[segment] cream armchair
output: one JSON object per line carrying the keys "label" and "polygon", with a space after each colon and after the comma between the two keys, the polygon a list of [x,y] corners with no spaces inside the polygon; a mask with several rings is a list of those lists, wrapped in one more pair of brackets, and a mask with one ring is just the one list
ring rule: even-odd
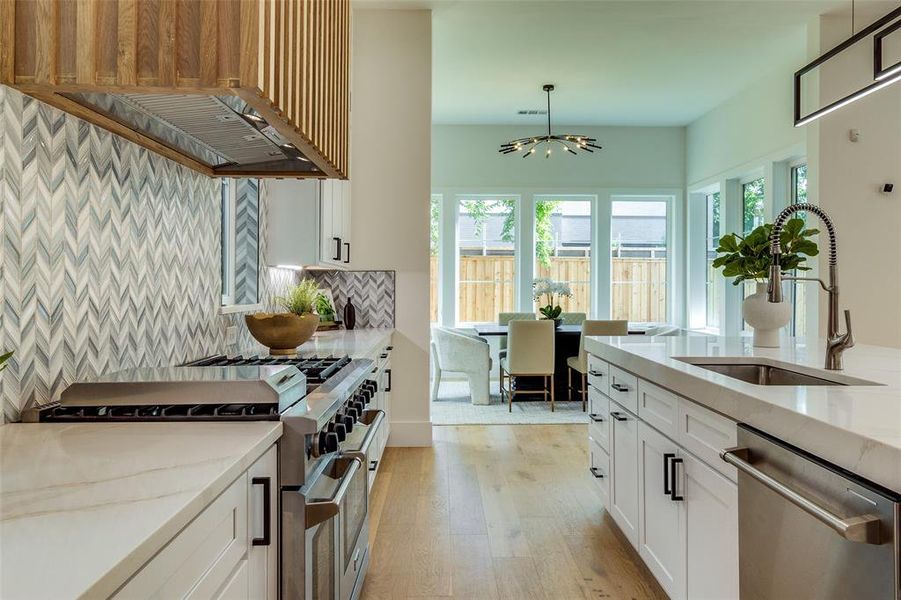
{"label": "cream armchair", "polygon": [[433,355],[432,371],[431,401],[436,401],[443,372],[455,372],[464,374],[468,378],[472,405],[486,405],[490,404],[489,377],[492,364],[489,354],[489,344],[482,338],[469,336],[448,328],[435,328],[432,332],[431,346]]}

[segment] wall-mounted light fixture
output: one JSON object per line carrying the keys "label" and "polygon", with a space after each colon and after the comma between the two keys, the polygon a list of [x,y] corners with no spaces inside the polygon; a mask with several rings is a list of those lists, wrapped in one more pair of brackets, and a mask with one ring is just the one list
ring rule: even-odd
{"label": "wall-mounted light fixture", "polygon": [[[794,74],[794,126],[800,127],[866,96],[901,80],[901,62],[887,68],[882,68],[882,39],[901,26],[901,20],[892,23],[897,19],[901,19],[901,6],[803,67]],[[823,107],[805,116],[801,116],[801,78],[808,73],[863,39],[874,33],[874,82],[855,92]],[[884,28],[891,23],[890,27]]]}

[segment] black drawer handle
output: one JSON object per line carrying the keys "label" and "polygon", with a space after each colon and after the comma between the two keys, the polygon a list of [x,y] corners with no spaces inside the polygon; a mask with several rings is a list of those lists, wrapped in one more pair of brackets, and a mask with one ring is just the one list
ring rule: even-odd
{"label": "black drawer handle", "polygon": [[603,377],[604,375],[604,373],[598,371],[590,370],[589,373],[590,375],[598,377]]}
{"label": "black drawer handle", "polygon": [[604,478],[604,474],[600,472],[599,471],[596,467],[590,467],[590,471],[592,475],[596,478]]}
{"label": "black drawer handle", "polygon": [[618,412],[611,412],[610,414],[616,421],[625,422],[623,421],[628,421],[629,419],[623,416],[622,413]]}
{"label": "black drawer handle", "polygon": [[350,243],[345,242],[344,244],[343,244],[346,249],[346,257],[344,261],[343,262],[348,265],[351,261]]}
{"label": "black drawer handle", "polygon": [[388,378],[387,386],[386,387],[384,391],[387,392],[391,392],[392,388],[392,369],[388,368],[390,369],[385,369],[385,373],[387,374]]}
{"label": "black drawer handle", "polygon": [[589,416],[592,421],[597,422],[604,422],[604,420],[599,414],[591,413],[590,412]]}
{"label": "black drawer handle", "polygon": [[615,384],[611,384],[611,388],[619,392],[628,392],[629,390],[630,389],[626,386],[621,384],[613,383]]}
{"label": "black drawer handle", "polygon": [[670,474],[671,484],[670,497],[671,501],[683,501],[684,497],[677,494],[677,464],[682,463],[684,459],[675,457],[670,460]]}
{"label": "black drawer handle", "polygon": [[371,461],[370,462],[369,471],[373,472],[377,470],[379,461],[377,460],[373,460]]}
{"label": "black drawer handle", "polygon": [[391,351],[393,350],[393,346],[390,346],[390,345],[386,347],[386,350],[390,352]]}
{"label": "black drawer handle", "polygon": [[252,546],[268,546],[271,542],[271,511],[270,507],[271,499],[271,477],[254,477],[252,480],[252,485],[263,485],[263,527],[264,531],[262,537],[252,539]]}
{"label": "black drawer handle", "polygon": [[342,241],[340,237],[333,237],[333,239],[336,243],[336,256],[332,259],[336,261],[341,261],[342,257],[341,256],[342,245]]}
{"label": "black drawer handle", "polygon": [[673,453],[663,453],[663,468],[664,490],[664,495],[671,495],[672,493],[670,486],[669,469],[669,460],[677,456]]}

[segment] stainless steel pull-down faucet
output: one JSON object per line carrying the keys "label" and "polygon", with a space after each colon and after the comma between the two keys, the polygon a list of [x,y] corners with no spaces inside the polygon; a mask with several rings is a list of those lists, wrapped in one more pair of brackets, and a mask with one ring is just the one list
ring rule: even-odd
{"label": "stainless steel pull-down faucet", "polygon": [[[843,334],[839,333],[838,311],[839,307],[839,289],[837,279],[837,248],[835,228],[831,218],[818,206],[806,202],[786,207],[775,219],[770,238],[770,250],[773,257],[768,284],[768,298],[771,303],[783,302],[782,280],[807,281],[816,281],[828,293],[828,315],[826,349],[825,368],[829,370],[843,370],[842,358],[843,352],[854,345],[851,323],[850,310],[844,310],[846,330]],[[825,284],[822,279],[790,276],[782,275],[780,263],[781,247],[780,240],[782,231],[790,216],[797,212],[805,212],[816,215],[824,223],[829,239],[829,286]]]}

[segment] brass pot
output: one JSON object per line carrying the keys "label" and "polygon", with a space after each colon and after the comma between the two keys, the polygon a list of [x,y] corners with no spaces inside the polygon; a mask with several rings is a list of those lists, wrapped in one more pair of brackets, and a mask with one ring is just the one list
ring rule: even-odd
{"label": "brass pot", "polygon": [[268,347],[272,355],[289,355],[296,353],[296,348],[311,338],[319,323],[319,315],[310,313],[302,315],[291,313],[268,313],[263,312],[245,315],[245,322],[252,336],[260,343]]}

